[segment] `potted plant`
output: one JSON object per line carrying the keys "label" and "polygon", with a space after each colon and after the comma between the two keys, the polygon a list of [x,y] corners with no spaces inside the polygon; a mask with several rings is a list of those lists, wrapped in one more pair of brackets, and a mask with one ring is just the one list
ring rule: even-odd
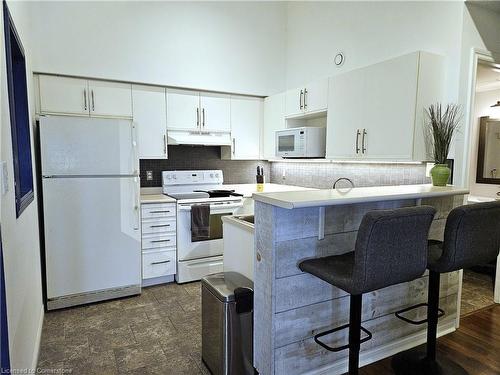
{"label": "potted plant", "polygon": [[452,140],[459,127],[461,119],[461,113],[460,106],[456,104],[447,104],[444,110],[441,104],[437,103],[429,107],[426,111],[428,120],[427,125],[430,136],[430,141],[432,148],[435,165],[430,172],[432,179],[433,186],[446,186],[451,175],[451,171],[447,163],[448,154]]}

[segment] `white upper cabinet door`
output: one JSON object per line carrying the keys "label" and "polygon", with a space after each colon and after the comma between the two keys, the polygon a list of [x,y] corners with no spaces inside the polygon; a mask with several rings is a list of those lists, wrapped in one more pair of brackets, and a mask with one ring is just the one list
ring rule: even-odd
{"label": "white upper cabinet door", "polygon": [[313,112],[323,111],[327,109],[328,103],[328,79],[323,79],[323,80],[312,82],[306,85],[304,89],[303,100],[303,107],[304,111],[308,113]]}
{"label": "white upper cabinet door", "polygon": [[415,107],[417,91],[418,59],[418,52],[379,63],[365,68],[365,89],[358,99],[359,107],[358,111],[352,113],[363,117],[362,131],[366,128],[366,134],[364,134],[363,154],[365,158],[376,159],[411,160],[413,155],[413,142],[415,115]]}
{"label": "white upper cabinet door", "polygon": [[40,113],[53,114],[82,115],[89,116],[89,100],[87,80],[83,79],[70,78],[44,75],[39,75],[40,106]]}
{"label": "white upper cabinet door", "polygon": [[188,130],[192,131],[196,130],[200,130],[201,122],[201,114],[199,93],[194,91],[173,89],[167,89],[167,126],[168,130]]}
{"label": "white upper cabinet door", "polygon": [[299,88],[297,89],[293,89],[286,91],[286,109],[285,116],[287,117],[291,116],[295,116],[303,113],[304,107],[304,88]]}
{"label": "white upper cabinet door", "polygon": [[276,158],[275,139],[276,138],[275,134],[277,130],[286,129],[285,112],[285,93],[281,93],[279,94],[267,97],[264,101],[264,116],[262,141],[263,143],[263,150],[262,154],[264,159],[269,159]]}
{"label": "white upper cabinet door", "polygon": [[92,116],[132,118],[132,93],[131,84],[102,81],[89,80],[90,115]]}
{"label": "white upper cabinet door", "polygon": [[330,78],[328,102],[327,129],[326,157],[332,159],[351,159],[361,157],[361,140],[360,129],[362,129],[364,124],[359,114],[362,109],[363,103],[361,99],[361,94],[364,90],[364,75],[362,70],[357,70]]}
{"label": "white upper cabinet door", "polygon": [[148,159],[167,159],[167,128],[166,97],[165,88],[152,86],[132,85],[133,112],[133,118],[137,128],[138,150],[139,158]]}
{"label": "white upper cabinet door", "polygon": [[231,96],[231,123],[232,145],[232,159],[249,160],[258,160],[260,156],[260,133],[263,121],[263,100],[258,98]]}
{"label": "white upper cabinet door", "polygon": [[200,96],[201,126],[201,130],[209,131],[231,132],[231,101],[229,95],[225,95],[206,93],[201,93]]}

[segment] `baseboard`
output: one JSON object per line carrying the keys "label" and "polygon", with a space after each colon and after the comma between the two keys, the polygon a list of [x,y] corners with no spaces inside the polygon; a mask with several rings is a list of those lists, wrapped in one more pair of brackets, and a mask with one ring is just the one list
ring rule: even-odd
{"label": "baseboard", "polygon": [[[420,345],[426,342],[426,330],[403,338],[365,352],[360,352],[360,368],[367,365],[392,356],[402,351],[404,351]],[[348,357],[346,357],[333,364],[323,367],[307,373],[307,375],[337,375],[346,373],[348,369]],[[455,319],[454,319],[442,324],[438,328],[438,337],[454,332],[456,330],[455,325]]]}
{"label": "baseboard", "polygon": [[142,287],[146,287],[161,284],[169,283],[174,282],[174,275],[170,275],[168,276],[164,276],[155,278],[145,279],[142,280]]}
{"label": "baseboard", "polygon": [[35,344],[33,354],[33,359],[31,368],[36,369],[38,362],[40,350],[42,334],[44,318],[44,313],[45,313],[43,304],[41,304],[41,307],[39,321],[37,332],[35,340]]}

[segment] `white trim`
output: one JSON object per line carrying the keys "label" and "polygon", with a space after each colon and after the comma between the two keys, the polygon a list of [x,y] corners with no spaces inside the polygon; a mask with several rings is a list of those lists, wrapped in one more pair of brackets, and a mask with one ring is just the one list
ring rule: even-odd
{"label": "white trim", "polygon": [[45,305],[41,304],[40,314],[37,332],[35,340],[35,342],[32,359],[32,363],[31,367],[32,369],[36,369],[38,362],[40,350],[42,334],[44,318],[45,311],[44,310],[44,306]]}
{"label": "white trim", "polygon": [[[391,342],[386,345],[364,352],[360,352],[360,368],[367,365],[392,356],[398,353],[420,345],[426,342],[426,330]],[[328,365],[313,371],[304,373],[308,375],[337,375],[346,373],[348,368],[348,356],[331,365]],[[438,327],[438,332],[437,336],[440,337],[455,331],[455,321],[452,320]]]}
{"label": "white trim", "polygon": [[497,265],[496,278],[496,282],[494,292],[494,301],[495,303],[500,304],[500,254],[497,258]]}
{"label": "white trim", "polygon": [[456,329],[458,329],[460,325],[461,311],[462,289],[463,289],[463,269],[459,269],[459,279],[457,297],[457,312],[455,325]]}

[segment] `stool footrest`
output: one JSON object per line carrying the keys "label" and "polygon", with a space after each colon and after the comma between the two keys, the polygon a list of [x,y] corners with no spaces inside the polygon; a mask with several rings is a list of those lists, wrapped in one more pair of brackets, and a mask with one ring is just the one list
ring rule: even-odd
{"label": "stool footrest", "polygon": [[[420,307],[428,307],[428,303],[421,303],[395,312],[395,316],[401,320],[402,320],[410,324],[416,325],[420,325],[428,322],[428,318],[420,320],[413,320],[405,317],[400,314],[402,314]],[[445,311],[443,310],[438,308],[438,319],[445,315]]]}
{"label": "stool footrest", "polygon": [[[337,347],[331,347],[319,340],[319,338],[330,334],[344,329],[349,328],[350,324],[345,324],[345,325],[326,331],[320,333],[314,336],[314,341],[321,346],[329,351],[336,352],[343,351],[341,350],[349,349],[350,345],[349,344]],[[363,327],[360,327],[361,331],[362,331],[368,336],[360,340],[359,344],[361,344],[371,339],[372,337],[372,333]]]}

